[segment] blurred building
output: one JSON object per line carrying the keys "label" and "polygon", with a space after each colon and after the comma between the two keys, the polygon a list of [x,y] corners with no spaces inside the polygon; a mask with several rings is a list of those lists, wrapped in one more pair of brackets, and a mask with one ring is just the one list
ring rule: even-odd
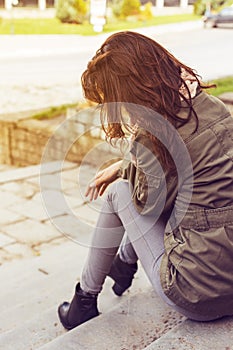
{"label": "blurred building", "polygon": [[[21,7],[36,7],[42,10],[46,8],[50,8],[55,6],[56,0],[0,0],[0,7],[3,8],[10,9],[14,6]],[[150,0],[150,1],[154,7],[161,8],[165,6],[179,6],[184,8],[193,3],[195,1],[193,0]],[[141,0],[142,5],[149,1],[147,0]]]}
{"label": "blurred building", "polygon": [[49,7],[54,7],[55,5],[56,0],[0,0],[0,7],[8,9],[10,9],[14,6],[21,7],[36,7],[42,10]]}

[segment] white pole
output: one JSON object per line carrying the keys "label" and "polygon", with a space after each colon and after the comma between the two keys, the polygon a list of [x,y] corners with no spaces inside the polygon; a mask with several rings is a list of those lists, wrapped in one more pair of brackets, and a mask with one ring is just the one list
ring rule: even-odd
{"label": "white pole", "polygon": [[7,10],[11,10],[12,6],[12,0],[5,0],[5,9]]}
{"label": "white pole", "polygon": [[38,0],[38,5],[40,10],[45,10],[46,8],[46,0]]}
{"label": "white pole", "polygon": [[183,8],[187,8],[188,6],[188,0],[180,0],[180,7]]}
{"label": "white pole", "polygon": [[160,9],[164,7],[164,0],[156,0],[156,8]]}
{"label": "white pole", "polygon": [[90,3],[90,22],[93,26],[94,31],[97,32],[102,32],[103,28],[106,22],[106,15],[107,5],[106,0],[91,0]]}

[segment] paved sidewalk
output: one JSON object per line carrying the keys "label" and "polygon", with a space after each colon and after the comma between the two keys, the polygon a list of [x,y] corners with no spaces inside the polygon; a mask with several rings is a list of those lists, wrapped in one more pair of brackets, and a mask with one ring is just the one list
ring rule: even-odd
{"label": "paved sidewalk", "polygon": [[[99,210],[101,203],[101,199],[91,204],[87,202],[84,193],[87,183],[94,176],[95,170],[91,165],[83,165],[81,170],[75,163],[66,162],[61,170],[59,163],[53,162],[50,166],[43,170],[39,165],[0,172],[0,264],[16,259],[27,258],[40,255],[43,251],[70,239],[82,245],[88,245],[92,229],[98,215]],[[56,184],[56,177],[61,175],[61,186]],[[78,229],[82,226],[82,232]],[[42,188],[39,183],[43,183]]]}

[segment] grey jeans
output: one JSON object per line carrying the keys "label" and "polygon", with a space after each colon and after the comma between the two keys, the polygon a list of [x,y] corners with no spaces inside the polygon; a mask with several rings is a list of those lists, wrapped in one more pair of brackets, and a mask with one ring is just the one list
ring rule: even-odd
{"label": "grey jeans", "polygon": [[122,180],[111,185],[101,211],[93,234],[92,245],[90,248],[86,263],[83,270],[81,280],[81,288],[85,291],[91,293],[99,293],[101,290],[114,258],[119,249],[120,258],[125,262],[130,264],[134,263],[139,259],[142,266],[154,289],[164,301],[174,309],[190,319],[201,321],[209,321],[209,319],[199,315],[193,314],[182,309],[173,303],[163,292],[160,282],[160,266],[162,257],[164,253],[164,239],[165,223],[161,221],[154,222],[153,216],[144,216],[139,214],[136,210],[131,199],[130,189],[127,181]]}

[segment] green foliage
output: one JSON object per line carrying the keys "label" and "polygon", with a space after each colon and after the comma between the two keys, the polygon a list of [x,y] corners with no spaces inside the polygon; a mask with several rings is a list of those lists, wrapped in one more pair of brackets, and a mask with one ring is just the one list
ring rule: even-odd
{"label": "green foliage", "polygon": [[123,0],[122,3],[120,12],[120,16],[123,18],[127,18],[126,17],[140,14],[141,10],[140,9],[141,4],[139,0]]}
{"label": "green foliage", "polygon": [[[31,34],[29,35],[38,34],[66,34],[93,35],[97,35],[97,33],[93,31],[93,27],[91,24],[84,22],[84,24],[80,25],[66,23],[62,23],[61,21],[56,18],[19,18],[9,19],[3,18],[0,24],[0,34],[8,34],[12,33],[12,26],[14,29],[14,35],[23,34]],[[107,33],[113,32],[121,30],[127,30],[145,27],[188,21],[200,20],[200,16],[196,16],[192,14],[178,14],[180,15],[161,16],[157,16],[145,21],[140,20],[134,21],[108,19],[107,23],[104,28],[104,32]]]}
{"label": "green foliage", "polygon": [[149,20],[153,18],[152,5],[152,3],[151,2],[147,2],[144,6],[143,10],[141,12],[141,16],[143,20]]}
{"label": "green foliage", "polygon": [[112,12],[115,17],[118,18],[121,16],[121,10],[122,4],[122,0],[113,0],[111,3]]}
{"label": "green foliage", "polygon": [[206,8],[206,1],[200,0],[196,0],[193,6],[193,8],[194,14],[199,15],[204,15]]}
{"label": "green foliage", "polygon": [[217,96],[226,92],[233,92],[233,76],[229,76],[227,77],[221,78],[208,82],[211,83],[216,84],[217,87],[209,90],[212,95]]}
{"label": "green foliage", "polygon": [[196,0],[193,7],[194,11],[194,14],[199,15],[204,15],[204,14],[206,10],[210,10],[213,12],[215,12],[219,10],[224,7],[230,6],[233,2],[233,0],[226,0],[228,1],[220,0]]}
{"label": "green foliage", "polygon": [[229,6],[233,5],[233,0],[228,0],[223,2],[222,0],[222,3],[221,8],[226,7],[231,7]]}
{"label": "green foliage", "polygon": [[85,16],[87,12],[87,5],[85,1],[83,0],[59,0],[57,1],[56,10],[56,17],[63,23],[73,23],[80,24],[84,22]]}

